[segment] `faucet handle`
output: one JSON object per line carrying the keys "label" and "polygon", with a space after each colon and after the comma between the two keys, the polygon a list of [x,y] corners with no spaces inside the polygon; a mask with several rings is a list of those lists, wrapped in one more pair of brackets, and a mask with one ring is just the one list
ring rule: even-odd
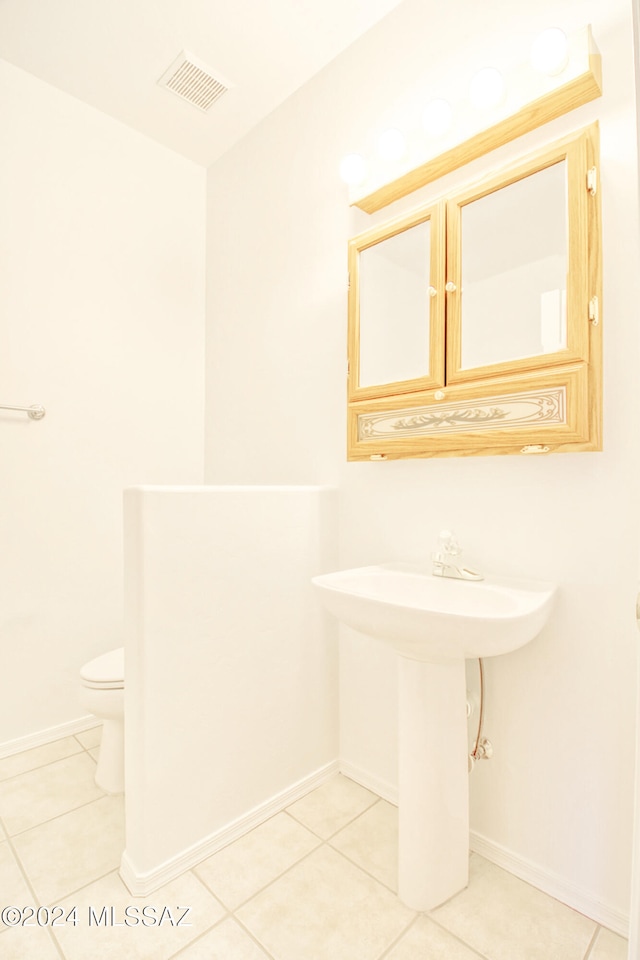
{"label": "faucet handle", "polygon": [[439,535],[438,542],[438,552],[450,557],[458,556],[462,553],[462,549],[460,546],[454,533],[448,530],[442,530]]}
{"label": "faucet handle", "polygon": [[447,530],[443,530],[439,533],[437,550],[432,555],[433,564],[432,571],[433,575],[443,577],[466,580],[484,580],[483,575],[465,566],[461,566],[458,562],[452,562],[452,558],[462,555],[462,550],[454,534]]}

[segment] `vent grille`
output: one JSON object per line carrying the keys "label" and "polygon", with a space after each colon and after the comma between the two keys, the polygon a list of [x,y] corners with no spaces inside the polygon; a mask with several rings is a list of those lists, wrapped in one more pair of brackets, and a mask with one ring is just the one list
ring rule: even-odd
{"label": "vent grille", "polygon": [[229,83],[223,80],[220,76],[216,77],[210,69],[190,54],[183,51],[162,76],[158,83],[203,111],[207,111],[230,87]]}

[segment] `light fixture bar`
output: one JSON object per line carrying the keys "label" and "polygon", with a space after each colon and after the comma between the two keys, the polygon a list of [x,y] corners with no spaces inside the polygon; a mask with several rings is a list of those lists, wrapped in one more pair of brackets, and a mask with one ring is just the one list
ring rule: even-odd
{"label": "light fixture bar", "polygon": [[[356,189],[360,192],[354,196],[355,190],[351,190],[351,205],[371,214],[452,171],[602,95],[602,73],[601,58],[593,41],[591,27],[587,27],[572,39],[572,61],[562,74],[568,78],[562,83],[562,77],[540,79],[541,88],[533,86],[527,92],[527,98],[519,108],[474,133],[417,166],[403,172],[390,182],[372,184],[370,179]],[[545,90],[541,95],[535,96],[541,89]],[[549,82],[555,84],[548,90]]]}

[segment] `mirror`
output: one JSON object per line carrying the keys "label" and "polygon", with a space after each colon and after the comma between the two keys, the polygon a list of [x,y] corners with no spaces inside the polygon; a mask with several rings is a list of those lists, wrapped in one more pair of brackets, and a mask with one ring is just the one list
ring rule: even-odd
{"label": "mirror", "polygon": [[361,251],[359,260],[360,330],[359,385],[366,386],[395,382],[426,376],[429,371],[429,339],[431,228],[430,220],[426,220],[385,239]]}
{"label": "mirror", "polygon": [[461,369],[467,369],[556,352],[567,347],[566,305],[568,261],[568,199],[566,161],[561,161],[474,200],[461,208],[462,255],[461,310]]}

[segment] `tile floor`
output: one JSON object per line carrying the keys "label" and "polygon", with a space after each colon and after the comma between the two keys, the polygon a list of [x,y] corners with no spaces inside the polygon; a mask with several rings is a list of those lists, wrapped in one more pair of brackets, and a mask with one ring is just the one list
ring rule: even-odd
{"label": "tile floor", "polygon": [[626,941],[473,853],[469,888],[430,914],[415,914],[396,898],[397,821],[395,807],[341,775],[336,777],[147,898],[132,898],[119,878],[118,867],[124,839],[122,798],[104,795],[93,783],[99,728],[0,761],[0,906],[45,906],[38,919],[57,923],[38,927],[35,917],[22,916],[33,925],[0,927],[0,960],[248,960],[627,960]]}

